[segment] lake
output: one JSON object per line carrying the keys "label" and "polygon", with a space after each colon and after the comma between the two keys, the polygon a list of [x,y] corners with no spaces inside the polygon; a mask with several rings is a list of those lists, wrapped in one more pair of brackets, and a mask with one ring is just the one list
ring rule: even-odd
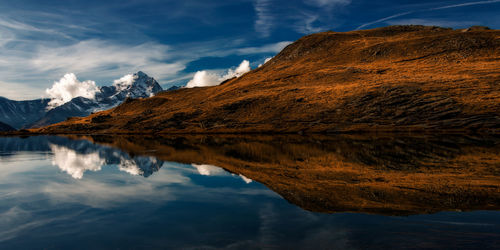
{"label": "lake", "polygon": [[376,249],[435,248],[500,249],[500,137],[475,135],[318,135],[298,136],[242,135],[180,136],[164,137],[135,135],[131,136],[67,136],[0,137],[0,249],[219,249]]}

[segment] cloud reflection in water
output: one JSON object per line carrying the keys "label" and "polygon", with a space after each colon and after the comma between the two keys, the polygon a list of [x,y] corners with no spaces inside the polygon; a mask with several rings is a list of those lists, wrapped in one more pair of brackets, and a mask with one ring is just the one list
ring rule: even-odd
{"label": "cloud reflection in water", "polygon": [[[212,165],[204,164],[193,164],[195,163],[191,164],[197,171],[200,175],[207,176],[216,176],[227,175],[228,173],[223,168]],[[235,175],[237,174],[230,174],[233,176],[238,176],[247,184],[252,183],[252,179],[248,178],[241,174]]]}
{"label": "cloud reflection in water", "polygon": [[102,166],[105,164],[105,160],[101,158],[97,152],[95,152],[88,154],[80,154],[73,150],[66,147],[50,144],[50,147],[54,155],[52,162],[53,166],[58,166],[61,170],[69,174],[75,179],[81,179],[86,171],[100,171]]}

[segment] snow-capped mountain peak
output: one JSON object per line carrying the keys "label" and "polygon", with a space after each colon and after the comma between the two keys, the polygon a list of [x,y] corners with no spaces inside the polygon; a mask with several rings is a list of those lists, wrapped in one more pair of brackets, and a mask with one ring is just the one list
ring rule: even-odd
{"label": "snow-capped mountain peak", "polygon": [[143,72],[140,71],[134,74],[128,74],[119,79],[114,81],[112,85],[99,87],[93,98],[78,96],[63,104],[53,108],[47,109],[50,99],[27,101],[15,101],[0,98],[0,122],[3,122],[17,129],[22,128],[39,127],[63,121],[69,117],[79,117],[86,116],[94,112],[109,109],[119,105],[127,98],[145,98],[150,97],[163,90],[157,81]]}
{"label": "snow-capped mountain peak", "polygon": [[129,74],[119,79],[114,81],[113,85],[116,89],[117,93],[114,95],[117,95],[134,98],[149,97],[153,96],[156,93],[162,91],[162,88],[154,78],[150,77],[142,71],[140,71],[134,74]]}

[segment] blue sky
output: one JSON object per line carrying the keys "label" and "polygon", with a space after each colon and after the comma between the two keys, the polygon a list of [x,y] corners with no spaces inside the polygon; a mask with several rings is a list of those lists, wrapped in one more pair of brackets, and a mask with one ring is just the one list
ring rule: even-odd
{"label": "blue sky", "polygon": [[334,0],[271,0],[193,1],[125,0],[117,1],[71,0],[63,1],[15,0],[0,0],[0,96],[21,100],[45,96],[45,90],[67,73],[75,73],[80,81],[93,80],[99,85],[108,85],[124,75],[141,70],[154,77],[166,88],[173,85],[185,85],[197,71],[206,70],[223,74],[227,69],[238,66],[242,60],[248,60],[252,69],[278,52],[287,44],[307,34],[328,30],[343,31],[372,28],[398,24],[418,24],[462,28],[474,25],[485,25],[496,29],[500,27],[500,0],[472,1],[420,1],[406,0],[402,1]]}

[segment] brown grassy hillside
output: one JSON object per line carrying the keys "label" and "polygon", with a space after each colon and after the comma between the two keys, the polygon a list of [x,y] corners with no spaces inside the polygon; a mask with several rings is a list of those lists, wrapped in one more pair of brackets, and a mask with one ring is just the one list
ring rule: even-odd
{"label": "brown grassy hillside", "polygon": [[481,29],[455,30],[435,27],[413,26],[394,26],[369,30],[340,33],[336,32],[326,32],[305,36],[287,47],[270,61],[261,67],[219,86],[202,88],[184,89],[161,93],[152,98],[128,101],[114,109],[94,114],[85,118],[74,119],[44,128],[36,131],[44,133],[141,133],[283,132],[403,131],[411,130],[446,131],[476,130],[496,133],[500,131],[500,31]]}

